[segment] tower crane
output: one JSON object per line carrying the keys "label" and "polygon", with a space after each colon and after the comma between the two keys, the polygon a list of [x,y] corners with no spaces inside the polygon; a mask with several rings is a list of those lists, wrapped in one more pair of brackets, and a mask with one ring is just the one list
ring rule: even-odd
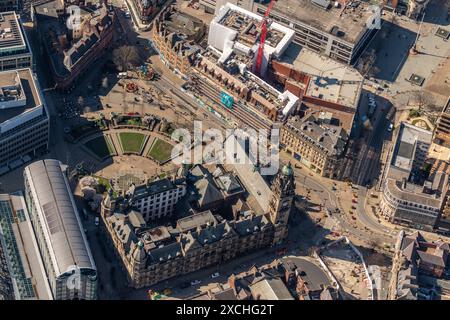
{"label": "tower crane", "polygon": [[267,33],[267,28],[268,20],[270,12],[276,1],[277,0],[271,0],[268,6],[267,7],[265,14],[262,21],[261,29],[260,42],[258,50],[255,68],[255,72],[258,76],[261,75],[261,67],[263,58],[264,50],[264,45]]}

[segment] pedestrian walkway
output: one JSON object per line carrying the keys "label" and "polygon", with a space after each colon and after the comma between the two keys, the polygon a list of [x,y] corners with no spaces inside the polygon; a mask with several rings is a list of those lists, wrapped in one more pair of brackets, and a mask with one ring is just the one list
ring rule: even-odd
{"label": "pedestrian walkway", "polygon": [[110,135],[111,141],[112,142],[117,153],[118,156],[123,155],[123,152],[121,144],[117,135],[116,132],[112,131]]}
{"label": "pedestrian walkway", "polygon": [[147,140],[146,144],[143,149],[142,156],[147,156],[149,152],[151,147],[152,147],[153,143],[156,138],[154,135],[151,135]]}

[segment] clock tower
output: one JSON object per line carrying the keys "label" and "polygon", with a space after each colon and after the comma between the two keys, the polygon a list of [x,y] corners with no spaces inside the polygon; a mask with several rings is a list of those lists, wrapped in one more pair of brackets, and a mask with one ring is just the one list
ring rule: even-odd
{"label": "clock tower", "polygon": [[269,216],[270,220],[275,227],[275,231],[274,244],[279,243],[285,239],[287,235],[288,223],[289,216],[292,206],[295,194],[295,183],[293,170],[291,164],[289,163],[284,166],[275,178],[272,184],[272,194],[269,203]]}

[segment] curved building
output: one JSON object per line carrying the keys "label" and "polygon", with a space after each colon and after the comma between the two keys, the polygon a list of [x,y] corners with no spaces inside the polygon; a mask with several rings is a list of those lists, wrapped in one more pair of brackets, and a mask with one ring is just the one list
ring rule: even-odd
{"label": "curved building", "polygon": [[380,207],[382,215],[387,219],[392,222],[398,223],[431,230],[435,227],[443,204],[442,197],[435,194],[424,193],[426,188],[403,181],[399,181],[388,178],[385,184],[381,199]]}
{"label": "curved building", "polygon": [[95,299],[97,295],[97,273],[94,261],[82,227],[81,221],[65,173],[65,167],[57,160],[41,160],[28,165],[24,171],[26,201],[42,258],[54,299],[60,300],[71,299]]}

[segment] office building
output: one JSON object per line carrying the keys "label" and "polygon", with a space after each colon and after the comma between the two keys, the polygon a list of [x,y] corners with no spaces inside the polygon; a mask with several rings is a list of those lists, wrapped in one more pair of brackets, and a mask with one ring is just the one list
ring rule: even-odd
{"label": "office building", "polygon": [[40,155],[48,150],[49,138],[49,115],[45,105],[37,79],[30,69],[21,69],[0,72],[0,95],[1,99],[0,104],[0,174],[3,174],[29,161],[34,157]]}
{"label": "office building", "polygon": [[201,52],[201,47],[195,44],[203,37],[206,31],[206,26],[201,20],[178,11],[173,6],[169,6],[167,9],[160,13],[153,23],[152,34],[152,43],[159,55],[162,61],[174,72],[179,73],[183,76],[187,76],[190,72],[197,53]]}
{"label": "office building", "polygon": [[342,167],[346,148],[348,143],[348,136],[343,128],[335,124],[331,113],[321,112],[314,112],[302,118],[296,116],[289,119],[282,128],[280,141],[284,149],[298,161],[324,177],[335,178],[339,176],[342,171]]}
{"label": "office building", "polygon": [[391,157],[385,175],[384,179],[383,191],[380,204],[381,215],[391,222],[397,223],[431,231],[435,229],[439,220],[445,202],[448,189],[448,175],[444,172],[437,172],[430,174],[426,180],[422,181],[421,177],[426,164],[427,156],[432,140],[432,133],[424,129],[402,122],[399,127]]}
{"label": "office building", "polygon": [[32,55],[28,41],[22,25],[17,15],[13,10],[8,12],[0,12],[0,71],[25,68],[32,68],[33,66]]}
{"label": "office building", "polygon": [[66,176],[65,167],[57,160],[48,159],[35,162],[27,166],[24,171],[25,195],[27,206],[52,293],[55,300],[66,300],[70,299],[91,300],[97,298],[97,271],[81,222],[75,202]]}
{"label": "office building", "polygon": [[125,0],[130,8],[131,5],[131,10],[135,16],[135,19],[139,20],[140,23],[145,25],[151,23],[153,18],[157,13],[165,4],[168,1],[164,0]]}
{"label": "office building", "polygon": [[[352,1],[340,0],[336,1],[324,0],[277,0],[269,15],[272,20],[295,31],[293,42],[321,54],[346,64],[354,64],[379,29],[371,27],[376,23],[369,3],[361,1]],[[269,1],[236,0],[230,2],[246,10],[254,12],[261,16],[265,15]],[[200,0],[200,5],[207,12],[217,12],[229,1],[219,0]]]}
{"label": "office building", "polygon": [[434,131],[434,142],[447,148],[450,148],[450,98],[449,98],[441,113],[441,114],[438,119],[437,124]]}
{"label": "office building", "polygon": [[95,6],[81,6],[80,13],[80,24],[67,29],[66,21],[68,17],[67,7],[72,4],[61,0],[49,0],[49,1],[38,3],[32,6],[32,18],[41,42],[45,51],[53,78],[57,88],[64,90],[70,89],[78,78],[97,60],[101,58],[113,40],[114,30],[113,24],[115,19],[115,15],[114,11],[104,4],[98,8]]}
{"label": "office building", "polygon": [[186,185],[183,181],[166,178],[136,186],[132,184],[126,192],[124,196],[120,196],[114,197],[112,189],[101,205],[103,214],[111,214],[115,212],[119,212],[124,213],[131,210],[136,210],[142,214],[144,220],[148,222],[165,217],[171,216],[177,203],[186,193]]}

